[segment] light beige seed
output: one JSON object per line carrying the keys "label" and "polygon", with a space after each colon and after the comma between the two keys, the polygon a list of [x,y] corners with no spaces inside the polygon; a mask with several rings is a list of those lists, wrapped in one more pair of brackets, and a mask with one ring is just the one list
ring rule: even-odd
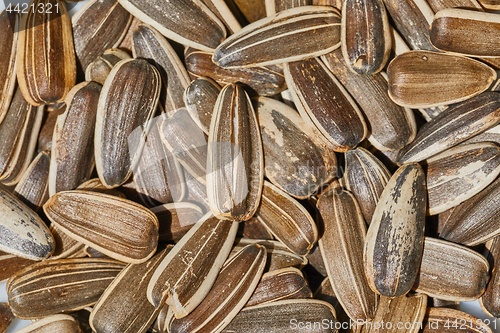
{"label": "light beige seed", "polygon": [[16,82],[15,64],[17,51],[17,47],[19,23],[20,17],[14,13],[9,13],[6,9],[0,13],[0,30],[2,34],[0,38],[0,45],[2,45],[2,50],[0,56],[0,77],[2,78],[0,81],[0,124],[8,112],[13,95]]}
{"label": "light beige seed", "polygon": [[15,332],[18,333],[77,333],[81,332],[80,328],[75,320],[72,316],[63,314],[59,314],[57,315],[49,316],[39,320]]}

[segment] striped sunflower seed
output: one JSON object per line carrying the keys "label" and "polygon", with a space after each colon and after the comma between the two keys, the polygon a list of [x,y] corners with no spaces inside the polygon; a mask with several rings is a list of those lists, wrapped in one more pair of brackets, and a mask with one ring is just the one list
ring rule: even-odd
{"label": "striped sunflower seed", "polygon": [[162,242],[174,241],[176,243],[187,233],[196,222],[200,220],[203,215],[202,209],[196,204],[188,202],[176,202],[174,203],[164,204],[150,209],[158,217],[159,223],[159,241]]}
{"label": "striped sunflower seed", "polygon": [[341,44],[343,56],[346,63],[350,69],[359,74],[373,74],[381,71],[385,66],[389,59],[392,43],[388,15],[382,0],[367,0],[363,1],[345,0],[342,9]]}
{"label": "striped sunflower seed", "polygon": [[8,279],[19,271],[26,267],[35,263],[34,261],[16,256],[11,254],[0,251],[0,282]]}
{"label": "striped sunflower seed", "polygon": [[240,224],[238,231],[237,237],[255,239],[262,239],[273,240],[274,238],[273,234],[254,216],[250,219]]}
{"label": "striped sunflower seed", "polygon": [[0,81],[0,124],[5,117],[8,111],[13,95],[16,82],[15,62],[16,60],[19,23],[19,15],[9,13],[9,12],[5,10],[0,13],[0,31],[2,31],[0,38],[0,45],[2,45],[2,52],[0,56],[0,77],[2,78]]}
{"label": "striped sunflower seed", "polygon": [[75,50],[70,19],[63,1],[57,0],[31,0],[30,8],[48,7],[57,8],[57,15],[53,15],[47,11],[28,11],[28,15],[23,15],[21,19],[17,52],[17,64],[16,68],[19,87],[25,99],[32,105],[51,104],[63,101],[64,97],[75,84],[76,80],[76,67]]}
{"label": "striped sunflower seed", "polygon": [[[483,57],[496,57],[500,56],[500,50],[497,46],[500,42],[500,20],[496,14],[464,9],[451,8],[442,10],[436,13],[430,29],[430,35],[431,41],[435,47],[441,50],[470,56]],[[466,35],[462,31],[467,31]]]}
{"label": "striped sunflower seed", "polygon": [[[223,22],[229,33],[231,34],[240,30],[241,26],[238,19],[230,7],[231,6],[234,10],[235,5],[232,1],[227,3],[223,0],[201,0],[217,17],[221,22]],[[237,12],[237,10],[234,11]]]}
{"label": "striped sunflower seed", "polygon": [[7,283],[7,294],[11,308],[16,317],[24,319],[34,319],[63,312],[72,312],[93,305],[119,272],[123,269],[124,265],[117,261],[106,259],[80,258],[78,259],[64,259],[43,261],[27,267],[10,278]]}
{"label": "striped sunflower seed", "polygon": [[491,279],[485,291],[480,300],[480,302],[482,309],[493,317],[500,317],[500,237],[497,236],[486,244],[486,248],[488,249],[488,259],[491,264],[493,268],[491,274]]}
{"label": "striped sunflower seed", "polygon": [[43,206],[46,216],[63,231],[76,240],[90,246],[115,259],[131,263],[142,263],[151,257],[156,250],[158,239],[158,220],[152,212],[142,206],[131,201],[106,194],[87,191],[76,190],[60,192],[51,197],[49,201]]}
{"label": "striped sunflower seed", "polygon": [[497,76],[495,71],[490,67],[478,61],[461,56],[448,54],[424,51],[412,51],[400,55],[393,59],[387,69],[389,85],[389,95],[394,102],[402,106],[414,108],[424,108],[457,103],[478,95],[487,90]]}
{"label": "striped sunflower seed", "polygon": [[381,195],[374,212],[373,217],[367,232],[364,256],[366,275],[371,288],[379,294],[389,297],[395,297],[404,295],[410,291],[417,277],[423,250],[426,208],[427,206],[425,173],[418,163],[404,165],[398,169],[390,179]]}
{"label": "striped sunflower seed", "polygon": [[210,209],[215,216],[236,221],[244,221],[253,216],[259,205],[263,185],[264,169],[262,142],[259,126],[249,97],[242,87],[237,85],[228,85],[222,89],[217,100],[210,127],[210,132],[208,140],[207,163],[207,192]]}
{"label": "striped sunflower seed", "polygon": [[364,117],[353,99],[333,74],[319,58],[315,58],[286,64],[284,69],[286,81],[298,110],[304,120],[316,127],[332,145],[335,151],[344,152],[355,147],[366,137],[368,129]]}
{"label": "striped sunflower seed", "polygon": [[49,229],[54,238],[55,242],[55,248],[53,253],[49,259],[52,260],[71,258],[80,257],[84,256],[83,252],[85,245],[69,236],[58,227],[54,224],[51,224]]}
{"label": "striped sunflower seed", "polygon": [[0,332],[5,333],[7,329],[15,317],[14,316],[11,311],[9,306],[8,303],[0,303]]}
{"label": "striped sunflower seed", "polygon": [[40,260],[48,258],[54,250],[55,246],[54,240],[49,230],[42,219],[19,199],[5,189],[0,187],[0,250],[24,258],[34,260]]}
{"label": "striped sunflower seed", "polygon": [[50,152],[46,152],[42,151],[34,158],[30,165],[26,170],[14,190],[14,194],[29,207],[36,212],[41,209],[43,205],[48,199],[48,184],[50,161]]}
{"label": "striped sunflower seed", "polygon": [[44,111],[44,116],[38,138],[37,147],[37,152],[46,151],[51,151],[52,139],[55,126],[57,121],[57,117],[65,111],[65,104],[58,106],[57,109],[48,110],[48,106]]}
{"label": "striped sunflower seed", "polygon": [[362,250],[365,242],[366,226],[358,204],[352,194],[338,187],[338,183],[334,183],[333,188],[325,194],[321,196],[317,204],[324,226],[324,232],[319,242],[324,263],[335,295],[349,317],[354,320],[372,319],[375,313],[377,302],[377,295],[371,290],[364,272],[363,255]]}
{"label": "striped sunflower seed", "polygon": [[479,3],[479,1],[475,0],[428,0],[429,5],[432,9],[434,13],[436,13],[441,10],[449,8],[467,8],[474,9],[478,11],[484,11],[483,7]]}
{"label": "striped sunflower seed", "polygon": [[496,126],[491,128],[480,134],[476,135],[464,142],[468,143],[487,142],[492,142],[498,145],[500,145],[500,125],[496,125]]}
{"label": "striped sunflower seed", "polygon": [[247,307],[261,304],[274,302],[287,299],[301,299],[312,298],[312,293],[306,280],[300,270],[294,267],[288,267],[282,269],[270,271],[262,275],[262,278],[256,288],[251,297],[246,304]]}
{"label": "striped sunflower seed", "polygon": [[467,246],[476,246],[500,234],[500,214],[498,214],[498,209],[500,202],[500,179],[498,179],[477,194],[456,207],[453,211],[441,230],[439,234],[440,237],[450,241],[463,244]]}
{"label": "striped sunflower seed", "polygon": [[113,69],[106,80],[102,89],[98,104],[97,119],[95,127],[95,155],[97,172],[102,183],[109,188],[116,187],[124,183],[132,175],[132,170],[136,165],[144,144],[145,131],[139,128],[153,117],[156,110],[160,93],[161,81],[160,74],[156,68],[143,59],[127,59],[119,62]]}
{"label": "striped sunflower seed", "polygon": [[471,301],[477,299],[484,293],[489,279],[489,265],[487,260],[480,254],[468,248],[449,242],[437,239],[426,237],[424,244],[424,250],[418,278],[413,288],[418,292],[424,293],[431,297],[436,297],[444,300],[455,301]]}
{"label": "striped sunflower seed", "polygon": [[250,24],[228,38],[219,45],[215,51],[213,61],[218,65],[225,68],[240,67],[250,67],[284,63],[323,55],[340,47],[340,12],[333,7],[305,6],[286,10],[275,15]]}
{"label": "striped sunflower seed", "polygon": [[157,309],[148,302],[146,295],[147,286],[151,277],[158,266],[168,253],[172,246],[168,246],[167,249],[163,250],[147,261],[141,264],[130,264],[121,271],[103,293],[93,308],[89,319],[90,325],[93,331],[102,333],[109,332],[136,333],[145,333],[158,315],[160,308]]}
{"label": "striped sunflower seed", "polygon": [[178,319],[184,317],[193,311],[203,300],[209,292],[214,283],[221,268],[229,254],[236,235],[238,224],[233,222],[220,220],[207,214],[198,221],[175,246],[163,260],[154,272],[147,289],[147,295],[149,302],[158,308],[166,302],[170,307]]}
{"label": "striped sunflower seed", "polygon": [[252,244],[245,247],[229,258],[222,268],[210,291],[199,306],[195,310],[185,317],[171,320],[169,327],[169,332],[173,333],[192,332],[203,332],[210,333],[221,332],[241,310],[252,295],[262,275],[265,266],[266,258],[266,251],[264,246],[256,244]]}
{"label": "striped sunflower seed", "polygon": [[63,314],[59,314],[57,315],[49,316],[39,320],[15,332],[17,333],[80,333],[81,331],[76,320],[72,316]]}
{"label": "striped sunflower seed", "polygon": [[105,81],[112,69],[116,64],[122,60],[131,58],[127,52],[115,48],[111,48],[106,50],[85,68],[85,81],[94,81],[102,85],[103,85]]}
{"label": "striped sunflower seed", "polygon": [[120,4],[137,18],[144,22],[148,22],[164,36],[179,43],[202,50],[213,51],[227,35],[223,24],[209,8],[200,0],[172,1],[167,2],[159,0],[118,0]]}
{"label": "striped sunflower seed", "polygon": [[444,332],[442,331],[453,333],[466,332],[470,332],[493,333],[492,329],[486,324],[484,320],[481,320],[467,313],[455,309],[439,308],[428,308],[425,319],[425,325],[421,333],[433,333]]}
{"label": "striped sunflower seed", "polygon": [[216,101],[221,89],[221,88],[216,82],[209,78],[205,77],[201,77],[192,81],[186,89],[184,95],[184,101],[187,109],[192,119],[204,133],[208,135],[212,116]]}
{"label": "striped sunflower seed", "polygon": [[481,191],[494,181],[500,173],[500,147],[492,143],[475,143],[473,144],[461,145],[448,150],[427,160],[427,166],[426,175],[427,179],[428,207],[429,215],[433,215],[438,214],[458,205],[463,202],[469,199]]}

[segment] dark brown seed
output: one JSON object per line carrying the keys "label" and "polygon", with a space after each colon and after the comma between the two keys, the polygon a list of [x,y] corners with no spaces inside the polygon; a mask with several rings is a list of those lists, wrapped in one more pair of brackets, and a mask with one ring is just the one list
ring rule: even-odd
{"label": "dark brown seed", "polygon": [[6,9],[0,13],[0,31],[2,31],[0,38],[0,45],[2,45],[0,68],[0,123],[1,123],[8,111],[11,100],[13,95],[16,82],[15,61],[16,60],[19,22],[20,17],[15,13],[9,13]]}
{"label": "dark brown seed", "polygon": [[206,77],[201,77],[192,81],[186,89],[184,95],[184,102],[189,113],[194,122],[202,129],[204,133],[208,135],[211,119],[216,101],[221,89],[217,83],[211,79]]}
{"label": "dark brown seed", "polygon": [[158,217],[159,223],[159,241],[162,242],[174,241],[176,244],[191,228],[196,222],[200,220],[203,215],[202,209],[196,204],[188,202],[175,202],[151,208],[151,211]]}
{"label": "dark brown seed", "polygon": [[242,14],[246,20],[250,23],[252,23],[258,20],[266,17],[266,13],[265,2],[267,0],[233,0],[237,8]]}
{"label": "dark brown seed", "polygon": [[42,121],[42,125],[39,134],[37,144],[37,152],[46,151],[51,151],[52,140],[54,129],[57,119],[57,117],[65,111],[65,106],[64,104],[55,109],[51,109],[45,108],[44,116]]}
{"label": "dark brown seed", "polygon": [[11,311],[9,306],[8,303],[0,303],[0,333],[5,333],[11,323],[15,317]]}
{"label": "dark brown seed", "polygon": [[237,237],[253,239],[262,239],[273,240],[274,236],[255,216],[250,219],[244,222],[240,223],[238,231]]}
{"label": "dark brown seed", "polygon": [[489,314],[493,317],[500,317],[500,237],[498,236],[493,239],[487,243],[488,254],[487,256],[493,268],[491,274],[491,279],[485,291],[480,300],[481,307]]}
{"label": "dark brown seed", "polygon": [[35,261],[15,256],[11,254],[0,251],[0,281],[6,280],[17,273],[19,271],[26,267],[35,263]]}
{"label": "dark brown seed", "polygon": [[268,17],[274,15],[279,12],[289,9],[304,6],[309,6],[313,4],[311,0],[266,0],[265,4],[266,6],[266,14]]}
{"label": "dark brown seed", "polygon": [[51,260],[72,258],[85,256],[85,254],[83,253],[85,246],[84,244],[74,239],[69,236],[58,227],[54,224],[51,224],[49,228],[54,238],[56,245],[55,249],[53,253],[49,259]]}
{"label": "dark brown seed", "polygon": [[429,308],[426,314],[422,333],[439,333],[443,332],[458,333],[468,332],[473,333],[493,333],[492,329],[487,324],[484,320],[479,319],[467,313],[455,309],[439,308]]}
{"label": "dark brown seed", "polygon": [[50,152],[46,152],[42,151],[35,157],[30,165],[26,170],[15,188],[13,193],[29,207],[37,212],[49,198],[48,191],[48,184],[50,161]]}

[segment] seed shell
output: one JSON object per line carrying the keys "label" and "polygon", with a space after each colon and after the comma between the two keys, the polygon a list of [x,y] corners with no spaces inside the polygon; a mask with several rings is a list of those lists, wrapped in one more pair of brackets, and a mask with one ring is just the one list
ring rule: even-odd
{"label": "seed shell", "polygon": [[0,78],[2,78],[0,81],[0,123],[1,123],[8,111],[13,95],[16,82],[15,63],[16,59],[19,23],[20,17],[14,13],[12,14],[5,10],[0,13],[0,31],[2,31],[0,38],[0,45],[2,45],[2,50],[0,56]]}
{"label": "seed shell", "polygon": [[0,332],[2,333],[6,332],[7,329],[15,317],[14,316],[11,311],[9,306],[8,303],[0,303]]}
{"label": "seed shell", "polygon": [[480,302],[482,309],[493,317],[500,317],[500,237],[497,236],[486,244],[486,247],[488,251],[487,257],[493,268],[491,272],[491,278],[485,291],[480,300]]}
{"label": "seed shell", "polygon": [[80,257],[84,257],[81,254],[84,249],[85,245],[69,236],[59,228],[56,224],[52,223],[49,228],[50,231],[54,238],[56,244],[55,249],[53,253],[49,259],[51,260],[71,258]]}
{"label": "seed shell", "polygon": [[76,320],[72,316],[63,314],[58,314],[43,318],[15,332],[18,333],[80,333],[81,331]]}
{"label": "seed shell", "polygon": [[7,253],[0,251],[0,282],[8,279],[19,271],[26,267],[35,263],[35,261],[23,258]]}
{"label": "seed shell", "polygon": [[43,205],[48,199],[48,184],[50,161],[50,152],[41,151],[34,159],[26,170],[14,190],[14,194],[29,207],[36,212],[41,209]]}
{"label": "seed shell", "polygon": [[151,210],[158,218],[160,224],[159,233],[159,241],[162,242],[174,241],[176,243],[187,233],[196,222],[200,220],[203,215],[202,209],[196,204],[189,202],[177,202],[173,203],[165,204],[151,208]]}
{"label": "seed shell", "polygon": [[102,85],[103,85],[105,81],[112,69],[116,64],[122,60],[131,58],[127,52],[115,48],[111,48],[106,50],[85,68],[85,81],[94,81]]}
{"label": "seed shell", "polygon": [[189,113],[194,122],[202,129],[204,133],[208,135],[212,116],[216,101],[221,89],[221,88],[216,82],[209,78],[205,77],[201,77],[192,81],[186,89],[184,95],[184,102]]}

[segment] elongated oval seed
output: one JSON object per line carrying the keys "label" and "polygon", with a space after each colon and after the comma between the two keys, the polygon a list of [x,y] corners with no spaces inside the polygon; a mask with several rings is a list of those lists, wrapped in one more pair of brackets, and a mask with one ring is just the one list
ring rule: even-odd
{"label": "elongated oval seed", "polygon": [[51,104],[62,101],[70,89],[76,84],[76,68],[75,51],[70,19],[63,1],[57,0],[32,0],[29,8],[49,7],[58,9],[56,15],[43,11],[36,11],[30,10],[27,15],[22,15],[17,53],[17,75],[19,87],[27,101],[32,105]]}
{"label": "elongated oval seed", "polygon": [[175,319],[170,323],[169,331],[173,333],[192,332],[219,332],[224,329],[244,306],[257,286],[264,270],[266,259],[266,251],[264,246],[256,244],[252,244],[247,246],[229,258],[222,268],[210,291],[200,305],[186,317],[179,319]]}
{"label": "elongated oval seed", "polygon": [[0,78],[0,124],[7,113],[14,92],[16,81],[15,64],[17,47],[19,23],[20,17],[15,13],[9,13],[6,9],[0,15],[0,31],[2,31],[0,38],[0,45],[2,45],[2,50],[0,56]]}
{"label": "elongated oval seed", "polygon": [[235,85],[228,85],[222,89],[215,106],[208,139],[207,164],[207,193],[211,211],[215,216],[236,221],[245,221],[253,216],[258,207],[262,191],[264,174],[264,161],[261,134],[251,102],[248,96],[241,86]]}
{"label": "elongated oval seed", "polygon": [[7,281],[7,293],[12,310],[16,317],[26,319],[34,319],[58,313],[75,311],[93,305],[98,299],[102,293],[124,267],[122,263],[108,259],[82,258],[78,259],[65,259],[44,261],[30,266],[20,271]]}
{"label": "elongated oval seed", "polygon": [[500,50],[497,46],[500,42],[500,19],[497,14],[464,9],[450,8],[437,12],[432,23],[430,33],[431,42],[439,49],[449,52],[459,53],[465,55],[481,57],[496,57],[500,56]]}
{"label": "elongated oval seed", "polygon": [[100,251],[109,256],[118,260],[131,263],[140,263],[145,261],[153,255],[156,250],[158,239],[158,220],[152,212],[142,206],[131,201],[103,193],[76,190],[60,192],[53,196],[44,206],[44,210],[48,218],[62,230],[73,238]]}
{"label": "elongated oval seed", "polygon": [[488,259],[491,264],[492,262],[493,268],[491,274],[491,279],[488,284],[487,288],[482,296],[480,300],[481,307],[489,314],[494,317],[500,317],[500,237],[497,236],[486,244],[486,248],[488,249]]}
{"label": "elongated oval seed", "polygon": [[261,204],[256,214],[257,218],[272,232],[275,237],[285,245],[293,252],[299,255],[306,255],[314,245],[318,239],[318,231],[315,223],[309,213],[301,204],[284,192],[269,182],[265,182],[262,194]]}
{"label": "elongated oval seed", "polygon": [[485,290],[489,279],[489,265],[487,260],[483,256],[476,252],[465,247],[446,241],[425,237],[424,250],[418,278],[413,288],[418,292],[424,293],[431,297],[436,297],[444,300],[455,301],[471,301],[480,297]]}
{"label": "elongated oval seed", "polygon": [[428,163],[426,172],[428,197],[428,210],[430,215],[438,214],[458,205],[478,193],[495,180],[500,173],[500,147],[492,143],[474,143],[455,147],[446,151],[427,160]]}
{"label": "elongated oval seed", "polygon": [[142,21],[150,24],[164,36],[179,43],[199,49],[209,51],[213,51],[227,35],[223,24],[216,16],[202,1],[198,0],[169,1],[167,2],[159,0],[117,0],[121,5],[136,17]]}
{"label": "elongated oval seed", "polygon": [[228,221],[220,220],[207,214],[198,221],[175,246],[157,268],[150,281],[147,290],[148,301],[157,308],[166,302],[175,313],[176,318],[181,318],[187,315],[201,303],[212,287],[223,264],[229,254],[236,235],[238,224]]}
{"label": "elongated oval seed", "polygon": [[48,194],[48,182],[50,162],[50,152],[41,151],[34,159],[26,170],[15,188],[13,193],[29,207],[36,212],[40,209],[49,197]]}
{"label": "elongated oval seed", "polygon": [[18,333],[77,333],[81,332],[80,328],[77,322],[72,316],[63,314],[56,314],[58,315],[49,316],[39,320],[15,332]]}
{"label": "elongated oval seed", "polygon": [[443,308],[428,308],[425,318],[425,325],[423,328],[422,333],[436,333],[445,331],[452,333],[468,332],[493,333],[493,331],[485,321],[477,318],[465,312],[453,309]]}
{"label": "elongated oval seed", "polygon": [[222,42],[215,51],[213,61],[220,66],[225,68],[238,67],[247,67],[277,64],[319,56],[332,51],[340,46],[340,16],[339,11],[332,7],[312,6],[303,6],[282,11],[271,17],[262,19],[245,27]]}
{"label": "elongated oval seed", "polygon": [[290,63],[285,65],[285,77],[294,101],[304,121],[314,124],[318,129],[333,146],[334,150],[341,152],[351,149],[358,145],[367,136],[367,127],[363,115],[350,95],[319,58]]}
{"label": "elongated oval seed", "polygon": [[418,275],[419,264],[422,257],[424,237],[425,219],[427,202],[426,197],[426,185],[425,174],[419,164],[414,163],[401,166],[390,179],[381,195],[373,215],[371,223],[367,233],[364,256],[365,262],[366,275],[371,288],[378,293],[384,296],[391,297],[402,296],[410,291]]}
{"label": "elongated oval seed", "polygon": [[208,135],[213,112],[216,101],[221,89],[219,85],[216,82],[209,78],[201,77],[192,81],[186,89],[184,95],[184,102],[189,113],[194,122],[202,129],[204,133]]}
{"label": "elongated oval seed", "polygon": [[106,50],[100,55],[96,59],[96,60],[90,63],[85,70],[85,81],[94,81],[102,85],[105,81],[112,69],[118,62],[122,60],[132,58],[127,52],[114,48]]}
{"label": "elongated oval seed", "polygon": [[342,33],[341,35],[343,56],[350,69],[359,74],[372,74],[381,71],[389,59],[392,43],[388,16],[384,4],[382,0],[367,0],[361,1],[349,0],[345,0],[343,4],[342,13]]}
{"label": "elongated oval seed", "polygon": [[498,214],[498,208],[500,205],[500,179],[498,179],[485,189],[456,207],[446,221],[439,234],[441,238],[468,246],[473,246],[478,245],[500,234],[500,214]]}
{"label": "elongated oval seed", "polygon": [[389,95],[394,102],[402,106],[414,108],[423,108],[456,103],[475,96],[488,89],[491,84],[496,78],[496,73],[493,69],[479,61],[456,55],[423,51],[412,51],[400,55],[393,59],[389,65],[387,70],[389,85]]}
{"label": "elongated oval seed", "polygon": [[54,239],[42,219],[19,199],[3,188],[0,188],[0,250],[10,253],[23,258],[34,260],[40,260],[48,258],[54,252],[55,245]]}
{"label": "elongated oval seed", "polygon": [[126,182],[137,162],[143,147],[145,132],[140,127],[152,118],[156,109],[160,93],[161,79],[158,70],[144,59],[127,59],[121,61],[114,67],[103,86],[99,100],[95,130],[95,147],[96,169],[102,184],[109,188],[116,187]]}
{"label": "elongated oval seed", "polygon": [[332,188],[333,193],[323,194],[318,201],[317,206],[324,224],[324,232],[319,241],[322,257],[332,286],[338,300],[349,317],[354,320],[372,319],[375,314],[377,303],[377,295],[371,290],[364,272],[363,257],[362,250],[365,242],[366,226],[358,204],[352,194],[339,188]]}

